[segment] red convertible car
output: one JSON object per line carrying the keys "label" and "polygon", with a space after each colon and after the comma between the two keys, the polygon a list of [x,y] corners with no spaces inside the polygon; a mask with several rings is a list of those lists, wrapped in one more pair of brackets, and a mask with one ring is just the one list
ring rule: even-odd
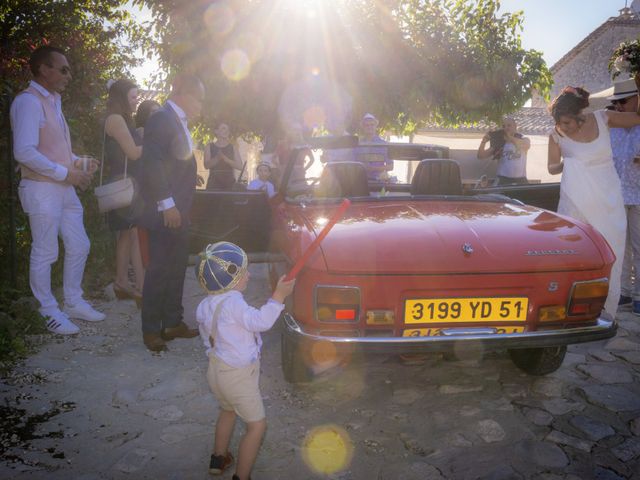
{"label": "red convertible car", "polygon": [[[462,188],[458,164],[448,158],[448,148],[430,145],[396,144],[357,146],[346,138],[293,150],[283,171],[277,195],[269,200],[262,191],[197,191],[192,212],[191,250],[196,253],[208,243],[224,240],[235,242],[251,253],[253,260],[269,262],[272,280],[290,269],[307,249],[346,197],[352,202],[297,275],[297,284],[283,314],[282,363],[285,378],[291,382],[308,381],[323,365],[362,350],[399,353],[508,350],[513,362],[528,374],[541,375],[556,371],[563,361],[567,345],[613,337],[618,326],[601,314],[608,290],[608,277],[615,256],[602,236],[590,226],[551,211],[526,204],[516,198],[549,200],[553,195],[548,186],[522,186],[480,190]],[[394,170],[371,173],[370,165],[383,165],[392,159]],[[335,150],[323,164],[316,149]]]}

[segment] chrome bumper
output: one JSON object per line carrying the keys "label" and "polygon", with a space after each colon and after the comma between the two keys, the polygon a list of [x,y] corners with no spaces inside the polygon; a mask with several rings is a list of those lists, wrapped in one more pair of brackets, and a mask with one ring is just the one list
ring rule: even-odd
{"label": "chrome bumper", "polygon": [[610,338],[616,335],[618,326],[615,320],[598,319],[596,325],[557,330],[547,330],[507,334],[495,334],[495,329],[489,328],[466,328],[444,329],[441,336],[423,337],[340,337],[326,336],[305,332],[302,328],[289,313],[285,312],[284,317],[285,334],[294,342],[330,342],[338,349],[351,349],[355,347],[374,352],[406,353],[423,351],[441,352],[452,351],[455,347],[459,349],[462,344],[479,344],[487,351],[504,349],[554,347],[565,345],[596,341]]}

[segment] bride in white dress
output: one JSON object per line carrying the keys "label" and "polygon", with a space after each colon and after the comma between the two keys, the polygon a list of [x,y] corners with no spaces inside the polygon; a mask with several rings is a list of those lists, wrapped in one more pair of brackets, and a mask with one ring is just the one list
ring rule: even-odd
{"label": "bride in white dress", "polygon": [[620,294],[621,273],[624,254],[626,231],[626,218],[620,181],[613,163],[609,131],[610,127],[628,128],[640,124],[640,114],[599,110],[592,113],[583,113],[583,109],[589,105],[589,93],[580,87],[566,87],[559,96],[553,100],[550,110],[556,124],[555,131],[549,136],[548,171],[552,174],[563,173],[561,184],[558,212],[589,224],[596,228],[605,238],[614,252],[616,260],[612,268],[609,284],[609,292],[605,305],[605,311],[613,317],[616,313]]}

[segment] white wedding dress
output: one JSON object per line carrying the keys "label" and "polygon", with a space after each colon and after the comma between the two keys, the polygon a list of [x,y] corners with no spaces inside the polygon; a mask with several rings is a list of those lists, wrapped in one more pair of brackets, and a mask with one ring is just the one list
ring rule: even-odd
{"label": "white wedding dress", "polygon": [[613,250],[616,257],[609,281],[609,292],[604,308],[610,315],[615,316],[619,300],[626,234],[626,216],[622,194],[621,184],[613,163],[609,132],[605,110],[594,111],[598,129],[598,137],[590,142],[577,142],[565,136],[560,136],[555,133],[551,135],[559,143],[563,160],[563,173],[561,183],[558,212],[589,224],[596,228],[605,238]]}

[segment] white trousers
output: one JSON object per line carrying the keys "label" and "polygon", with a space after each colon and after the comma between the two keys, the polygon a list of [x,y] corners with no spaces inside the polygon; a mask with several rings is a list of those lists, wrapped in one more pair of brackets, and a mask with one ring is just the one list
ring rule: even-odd
{"label": "white trousers", "polygon": [[73,305],[82,300],[82,291],[81,284],[86,261],[90,248],[90,242],[83,226],[83,208],[73,186],[47,182],[41,182],[23,179],[20,184],[18,193],[23,209],[28,216],[31,230],[32,242],[30,257],[30,286],[34,295],[41,305],[40,312],[46,314],[58,308],[58,303],[52,292],[51,283],[51,265],[58,260],[58,235],[62,238],[65,252],[63,278],[64,302]]}
{"label": "white trousers", "polygon": [[621,293],[626,296],[633,297],[634,300],[640,300],[640,281],[636,278],[640,273],[640,205],[626,205],[627,221],[627,234],[624,261],[622,268],[622,284]]}

